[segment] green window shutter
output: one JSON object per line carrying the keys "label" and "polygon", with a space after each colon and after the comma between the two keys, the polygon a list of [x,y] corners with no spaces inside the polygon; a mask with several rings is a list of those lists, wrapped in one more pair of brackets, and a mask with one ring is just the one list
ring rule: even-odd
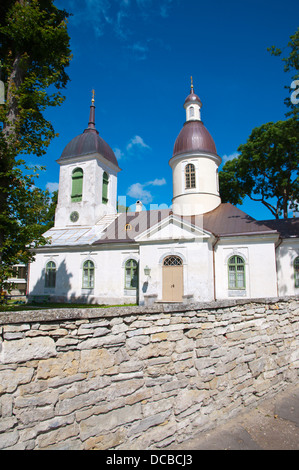
{"label": "green window shutter", "polygon": [[83,171],[81,168],[77,168],[73,171],[72,176],[72,189],[71,198],[72,202],[78,202],[82,201],[83,185]]}
{"label": "green window shutter", "polygon": [[102,195],[102,202],[103,204],[107,204],[108,202],[108,191],[109,177],[107,173],[105,172],[104,171],[103,178]]}

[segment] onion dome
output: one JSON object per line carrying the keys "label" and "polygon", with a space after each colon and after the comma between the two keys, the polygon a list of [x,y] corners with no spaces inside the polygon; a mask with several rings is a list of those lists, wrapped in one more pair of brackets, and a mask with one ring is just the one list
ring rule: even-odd
{"label": "onion dome", "polygon": [[190,93],[187,97],[184,104],[184,106],[185,108],[188,104],[195,103],[199,104],[200,108],[202,105],[200,98],[194,93],[193,80],[191,76],[191,89]]}
{"label": "onion dome", "polygon": [[174,156],[181,154],[192,152],[200,152],[216,154],[217,155],[216,145],[212,137],[201,120],[200,113],[200,109],[202,105],[200,98],[194,93],[192,77],[191,78],[191,91],[185,101],[184,106],[186,110],[186,121],[174,144],[173,155]]}
{"label": "onion dome", "polygon": [[197,151],[202,152],[212,153],[217,155],[216,147],[213,139],[210,134],[201,121],[187,121],[184,125],[175,142],[173,152],[173,156],[184,153],[193,152]]}
{"label": "onion dome", "polygon": [[91,154],[99,154],[107,160],[114,165],[118,167],[118,163],[115,155],[113,151],[107,143],[99,136],[99,132],[96,130],[95,123],[95,112],[94,97],[92,103],[90,107],[90,113],[88,126],[83,133],[73,138],[65,148],[59,160],[60,161],[76,157],[85,156]]}

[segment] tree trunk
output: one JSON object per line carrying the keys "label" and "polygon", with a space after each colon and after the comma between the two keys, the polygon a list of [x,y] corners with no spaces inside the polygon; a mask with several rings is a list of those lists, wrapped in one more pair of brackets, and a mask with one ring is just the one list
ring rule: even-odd
{"label": "tree trunk", "polygon": [[7,94],[6,107],[8,111],[3,127],[3,135],[7,145],[9,149],[13,146],[17,151],[16,146],[18,139],[18,134],[17,129],[19,118],[18,100],[16,94],[18,91],[24,80],[24,69],[22,65],[22,58],[18,53],[15,59],[10,76],[9,75]]}

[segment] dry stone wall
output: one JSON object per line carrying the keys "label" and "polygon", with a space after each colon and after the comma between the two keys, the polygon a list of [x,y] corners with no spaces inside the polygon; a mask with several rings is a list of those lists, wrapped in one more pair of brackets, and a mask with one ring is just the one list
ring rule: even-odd
{"label": "dry stone wall", "polygon": [[298,329],[299,299],[235,301],[203,305],[136,307],[97,309],[66,309],[54,311],[41,311],[7,314],[0,314],[0,449],[159,449],[194,436],[196,432],[209,429],[249,407],[256,406],[258,401],[285,388],[287,384],[297,382],[299,366],[299,333]]}

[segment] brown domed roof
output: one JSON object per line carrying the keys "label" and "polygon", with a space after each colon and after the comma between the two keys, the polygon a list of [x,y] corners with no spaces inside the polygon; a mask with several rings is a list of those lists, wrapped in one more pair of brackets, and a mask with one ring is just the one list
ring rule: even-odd
{"label": "brown domed roof", "polygon": [[72,139],[70,143],[66,146],[60,158],[62,160],[73,157],[84,156],[89,154],[98,153],[104,157],[104,158],[118,167],[118,163],[116,157],[113,151],[110,147],[99,135],[97,131],[93,130],[86,129],[83,133],[79,135]]}
{"label": "brown domed roof", "polygon": [[188,103],[195,103],[195,102],[199,104],[201,108],[202,104],[202,103],[199,97],[194,93],[193,78],[191,75],[191,88],[190,93],[187,97],[184,104],[184,108]]}
{"label": "brown domed roof", "polygon": [[92,103],[90,110],[90,115],[88,128],[81,134],[72,139],[69,143],[65,148],[59,160],[59,161],[67,159],[73,157],[84,156],[90,154],[98,153],[111,163],[118,167],[118,163],[115,155],[113,151],[107,143],[100,137],[98,132],[95,127],[95,107]]}
{"label": "brown domed roof", "polygon": [[202,105],[202,103],[199,97],[193,91],[193,89],[191,89],[191,92],[187,97],[184,104],[185,105],[189,103],[193,103],[196,102],[200,104],[201,107]]}
{"label": "brown domed roof", "polygon": [[190,120],[185,123],[183,127],[176,140],[173,151],[173,156],[184,153],[198,151],[209,152],[217,155],[216,147],[213,139],[210,134],[201,121],[192,121]]}

